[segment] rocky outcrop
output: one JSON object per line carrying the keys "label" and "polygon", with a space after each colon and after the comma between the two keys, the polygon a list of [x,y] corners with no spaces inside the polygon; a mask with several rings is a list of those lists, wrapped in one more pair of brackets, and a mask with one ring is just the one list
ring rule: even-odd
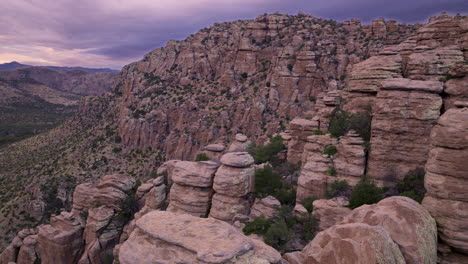
{"label": "rocky outcrop", "polygon": [[334,263],[338,264],[343,263],[355,263],[372,264],[376,263],[383,264],[402,264],[406,263],[404,258],[397,245],[391,238],[384,228],[377,226],[372,226],[360,223],[354,223],[350,224],[336,225],[318,234],[302,251],[303,258],[301,263]]}
{"label": "rocky outcrop", "polygon": [[258,198],[257,198],[251,208],[249,218],[252,220],[258,217],[262,216],[267,219],[272,218],[277,214],[281,206],[281,204],[277,199],[272,196],[268,196],[262,199]]}
{"label": "rocky outcrop", "polygon": [[441,241],[449,246],[454,250],[468,255],[468,240],[466,236],[466,231],[468,228],[468,196],[466,192],[468,181],[466,170],[466,158],[468,155],[468,108],[452,108],[443,114],[439,119],[436,126],[431,130],[431,148],[429,154],[429,158],[426,165],[425,185],[427,192],[423,202],[424,207],[430,212],[437,222],[439,235]]}
{"label": "rocky outcrop", "polygon": [[355,209],[349,214],[344,219],[340,224],[357,223],[362,223],[374,226],[383,227],[393,240],[399,247],[403,256],[407,263],[436,263],[437,257],[437,230],[435,222],[427,210],[411,198],[397,196],[387,198],[374,205],[364,205]]}
{"label": "rocky outcrop", "polygon": [[315,120],[310,120],[299,118],[295,118],[290,122],[288,130],[289,140],[288,139],[287,149],[288,147],[287,158],[288,162],[295,163],[300,163],[302,158],[302,154],[304,151],[304,146],[307,142],[307,136],[313,135],[313,131],[319,129],[319,123]]}
{"label": "rocky outcrop", "polygon": [[[356,185],[364,174],[366,162],[366,157],[363,143],[365,142],[354,131],[350,131],[347,135],[343,136],[339,139],[331,138],[330,134],[322,135],[312,135],[307,138],[308,143],[304,147],[302,161],[304,165],[298,180],[297,197],[297,202],[301,202],[305,198],[312,196],[316,198],[324,198],[329,184],[337,180],[346,180],[350,186]],[[332,147],[336,149],[336,153],[332,155],[324,154],[327,147]]]}
{"label": "rocky outcrop", "polygon": [[[253,20],[224,23],[216,23],[213,27],[202,30],[182,41],[171,41],[164,47],[147,54],[143,60],[126,66],[122,71],[118,92],[122,94],[123,100],[119,106],[118,123],[118,133],[125,147],[143,149],[150,146],[154,149],[162,150],[167,159],[192,159],[200,148],[227,136],[243,133],[255,143],[263,135],[277,133],[296,117],[304,118],[320,108],[314,106],[318,97],[328,97],[330,91],[343,87],[344,80],[352,65],[361,61],[367,56],[375,55],[386,45],[399,43],[412,34],[418,26],[397,24],[393,22],[376,22],[372,25],[363,25],[357,20],[342,24],[305,15],[295,16],[275,14],[260,16]],[[229,151],[241,151],[236,147]],[[302,148],[299,142],[295,149]],[[183,87],[184,92],[177,91]]]}
{"label": "rocky outcrop", "polygon": [[208,145],[201,150],[203,150],[202,153],[205,153],[210,160],[214,161],[219,162],[220,157],[222,156],[226,148],[223,144],[218,143],[216,144],[212,144]]}
{"label": "rocky outcrop", "polygon": [[62,212],[58,215],[53,215],[50,219],[50,224],[40,225],[37,230],[27,229],[20,231],[14,241],[0,257],[0,264],[11,262],[26,264],[33,264],[37,260],[43,263],[68,263],[72,264],[103,263],[112,253],[114,246],[118,244],[125,220],[122,215],[122,205],[134,187],[136,181],[128,176],[113,174],[102,177],[95,183],[84,183],[77,186],[74,193],[74,202],[71,212]]}
{"label": "rocky outcrop", "polygon": [[34,263],[37,258],[36,248],[37,240],[37,231],[34,229],[25,229],[20,231],[9,246],[0,254],[0,264],[16,263],[21,264],[27,264]]}
{"label": "rocky outcrop", "polygon": [[51,225],[38,226],[37,249],[38,254],[40,257],[42,262],[47,263],[67,263],[72,264],[77,262],[80,256],[84,243],[82,239],[83,228],[77,216],[73,215],[72,213],[62,212],[60,215],[51,217]]}
{"label": "rocky outcrop", "polygon": [[152,211],[136,221],[136,228],[127,241],[122,244],[116,257],[117,262],[124,264],[137,263],[153,263],[157,262],[182,263],[281,263],[281,257],[279,253],[262,242],[248,238],[229,224],[210,218],[206,219],[194,217],[189,215],[158,211]]}
{"label": "rocky outcrop", "polygon": [[350,213],[351,209],[347,207],[350,203],[343,197],[337,197],[328,200],[326,199],[315,200],[313,203],[313,207],[312,216],[320,222],[318,227],[320,231],[322,231],[342,221],[344,217]]}
{"label": "rocky outcrop", "polygon": [[382,185],[394,183],[405,175],[410,170],[423,167],[426,161],[429,150],[429,133],[439,116],[442,105],[442,98],[438,95],[442,90],[442,83],[435,81],[420,81],[404,79],[389,79],[382,82],[382,89],[376,96],[371,129],[371,153],[369,157],[367,173],[378,183]]}
{"label": "rocky outcrop", "polygon": [[236,214],[244,215],[248,215],[249,213],[252,198],[251,197],[254,190],[255,178],[255,171],[253,167],[254,159],[246,152],[234,152],[225,154],[221,158],[222,165],[216,172],[213,187],[214,193],[211,208],[209,216],[224,221],[232,221]]}
{"label": "rocky outcrop", "polygon": [[213,194],[212,188],[214,175],[218,166],[217,163],[209,161],[200,162],[182,161],[177,161],[174,165],[170,177],[174,183],[171,188],[169,195],[169,205],[167,210],[171,212],[185,213],[201,217],[206,217],[209,211],[211,201],[211,197]]}
{"label": "rocky outcrop", "polygon": [[249,146],[252,142],[248,140],[247,136],[239,133],[235,135],[235,137],[234,141],[230,144],[228,149],[227,152],[246,152]]}
{"label": "rocky outcrop", "polygon": [[[437,237],[435,221],[421,205],[407,197],[396,196],[385,199],[374,205],[365,205],[357,208],[346,215],[342,221],[317,234],[315,238],[301,251],[286,254],[284,258],[292,263],[400,263],[437,263]],[[319,206],[326,201],[319,200],[314,203],[314,211],[316,210],[315,205]]]}

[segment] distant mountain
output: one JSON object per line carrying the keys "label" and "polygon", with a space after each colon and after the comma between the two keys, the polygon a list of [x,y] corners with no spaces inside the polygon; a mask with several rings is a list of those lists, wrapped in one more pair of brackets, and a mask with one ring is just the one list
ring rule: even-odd
{"label": "distant mountain", "polygon": [[19,63],[15,61],[8,63],[0,64],[0,70],[10,70],[20,68],[29,67],[32,65],[27,65]]}
{"label": "distant mountain", "polygon": [[0,64],[0,70],[11,70],[20,68],[35,67],[43,67],[57,71],[64,71],[64,72],[76,70],[80,70],[85,71],[89,73],[95,73],[104,72],[117,73],[120,71],[107,68],[97,68],[75,67],[71,67],[49,66],[35,66],[24,64],[19,63],[19,62],[14,61],[9,63]]}
{"label": "distant mountain", "polygon": [[71,116],[77,111],[79,102],[83,96],[92,95],[100,95],[111,90],[114,85],[117,74],[113,72],[106,72],[101,69],[90,69],[78,67],[53,67],[31,66],[15,62],[1,64],[0,77],[0,146],[46,131],[58,125]]}

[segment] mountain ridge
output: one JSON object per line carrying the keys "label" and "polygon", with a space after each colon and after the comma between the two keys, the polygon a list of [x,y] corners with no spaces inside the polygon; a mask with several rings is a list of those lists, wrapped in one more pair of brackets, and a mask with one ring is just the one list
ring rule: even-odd
{"label": "mountain ridge", "polygon": [[120,71],[118,70],[107,68],[91,68],[76,66],[77,67],[61,66],[36,66],[24,64],[20,63],[16,61],[12,61],[12,62],[0,64],[0,70],[11,70],[20,68],[39,67],[43,67],[59,71],[64,71],[81,70],[92,73],[102,72],[106,72],[117,73]]}

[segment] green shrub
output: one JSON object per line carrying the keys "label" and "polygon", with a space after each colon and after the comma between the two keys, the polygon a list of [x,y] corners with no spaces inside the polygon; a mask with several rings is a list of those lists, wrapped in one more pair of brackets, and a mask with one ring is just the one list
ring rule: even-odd
{"label": "green shrub", "polygon": [[125,198],[121,205],[121,211],[117,214],[116,219],[118,221],[124,224],[128,223],[129,221],[133,219],[135,213],[139,211],[138,205],[138,201],[136,195],[136,191],[141,184],[141,180],[137,180],[134,187],[130,191]]}
{"label": "green shrub", "polygon": [[305,209],[310,213],[312,213],[313,209],[313,203],[316,199],[315,197],[309,196],[311,197],[304,198],[301,202]]}
{"label": "green shrub", "polygon": [[366,177],[358,183],[352,190],[349,205],[349,207],[353,209],[365,204],[373,204],[379,202],[383,197],[383,190],[377,186]]}
{"label": "green shrub", "polygon": [[289,231],[284,219],[279,219],[279,220],[273,223],[265,234],[264,239],[265,243],[283,252],[285,244],[289,241],[290,237]]}
{"label": "green shrub", "polygon": [[269,87],[271,86],[271,83],[270,82],[266,82],[266,86]]}
{"label": "green shrub", "polygon": [[247,79],[248,77],[248,73],[247,72],[243,72],[241,75],[241,76],[243,79]]}
{"label": "green shrub", "polygon": [[354,130],[366,141],[370,141],[371,116],[371,110],[369,106],[364,113],[352,114],[340,109],[339,108],[335,109],[334,113],[330,119],[329,131],[332,137],[340,137],[346,134],[350,130]]}
{"label": "green shrub", "polygon": [[302,227],[301,238],[306,241],[310,241],[313,240],[318,229],[318,221],[313,217],[310,216],[306,218],[301,222]]}
{"label": "green shrub", "polygon": [[323,131],[319,130],[313,130],[313,135],[324,135],[325,133]]}
{"label": "green shrub", "polygon": [[196,156],[195,161],[208,161],[210,160],[206,153],[202,152],[200,154],[199,152]]}
{"label": "green shrub", "polygon": [[289,71],[292,71],[293,67],[293,65],[292,64],[288,64],[287,67]]}
{"label": "green shrub", "polygon": [[88,211],[83,211],[79,214],[86,222],[86,218],[87,219],[89,214]]}
{"label": "green shrub", "polygon": [[267,162],[272,160],[276,154],[286,148],[287,147],[283,144],[282,139],[280,136],[276,136],[271,138],[270,137],[270,141],[267,145],[263,146],[257,146],[253,144],[249,146],[248,151],[253,157],[255,161],[256,164],[259,164]]}
{"label": "green shrub", "polygon": [[421,203],[425,193],[427,192],[424,186],[424,181],[425,171],[421,168],[417,168],[419,169],[412,170],[407,173],[404,178],[397,183],[395,187],[401,196],[406,196],[411,198],[420,203]]}
{"label": "green shrub", "polygon": [[333,182],[327,190],[326,196],[328,197],[326,198],[331,198],[340,196],[344,196],[348,197],[350,189],[348,184],[346,180],[340,180],[342,181],[337,180]]}
{"label": "green shrub", "polygon": [[274,191],[272,195],[280,201],[282,205],[289,205],[293,206],[295,204],[296,198],[296,191],[293,187],[293,186],[287,183],[283,182],[282,181],[282,186],[281,188]]}
{"label": "green shrub", "polygon": [[280,201],[284,205],[294,205],[296,197],[296,192],[292,185],[289,184],[282,181],[280,176],[275,172],[271,166],[268,165],[255,171],[255,196],[259,198],[263,198],[270,195],[274,197]]}
{"label": "green shrub", "polygon": [[122,151],[123,150],[119,147],[115,147],[111,150],[115,153],[117,153]]}
{"label": "green shrub", "polygon": [[323,154],[325,154],[329,156],[329,157],[335,155],[337,152],[337,148],[335,146],[331,145],[327,145],[324,147]]}
{"label": "green shrub", "polygon": [[336,169],[333,167],[329,167],[326,172],[328,174],[326,175],[332,176],[336,176]]}
{"label": "green shrub", "polygon": [[114,141],[116,143],[121,143],[122,139],[120,136],[115,136]]}
{"label": "green shrub", "polygon": [[262,216],[258,217],[257,217],[251,222],[247,223],[243,229],[244,234],[246,235],[255,234],[259,235],[263,235],[267,232],[273,222],[269,219],[266,219]]}
{"label": "green shrub", "polygon": [[316,97],[312,96],[310,96],[309,99],[310,102],[314,102],[315,104],[316,100]]}
{"label": "green shrub", "polygon": [[273,194],[276,190],[281,188],[283,184],[281,179],[279,175],[274,172],[271,166],[268,165],[263,168],[257,169],[255,173],[255,191],[256,197],[262,198]]}

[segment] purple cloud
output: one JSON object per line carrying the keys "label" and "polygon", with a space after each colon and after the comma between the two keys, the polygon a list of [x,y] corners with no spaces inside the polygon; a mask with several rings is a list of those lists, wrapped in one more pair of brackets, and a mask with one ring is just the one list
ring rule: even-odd
{"label": "purple cloud", "polygon": [[209,26],[216,22],[253,18],[260,14],[277,12],[295,14],[300,11],[320,17],[329,18],[342,21],[351,18],[359,18],[366,22],[380,16],[408,23],[425,22],[428,16],[445,11],[466,14],[468,10],[468,2],[464,0],[350,0],[188,0],[181,1],[167,0],[152,1],[144,0],[124,1],[120,0],[17,0],[1,2],[0,31],[0,63],[14,60],[37,65],[57,65],[119,68],[128,63],[140,59],[145,53],[162,46],[170,39],[182,39],[201,28]]}

